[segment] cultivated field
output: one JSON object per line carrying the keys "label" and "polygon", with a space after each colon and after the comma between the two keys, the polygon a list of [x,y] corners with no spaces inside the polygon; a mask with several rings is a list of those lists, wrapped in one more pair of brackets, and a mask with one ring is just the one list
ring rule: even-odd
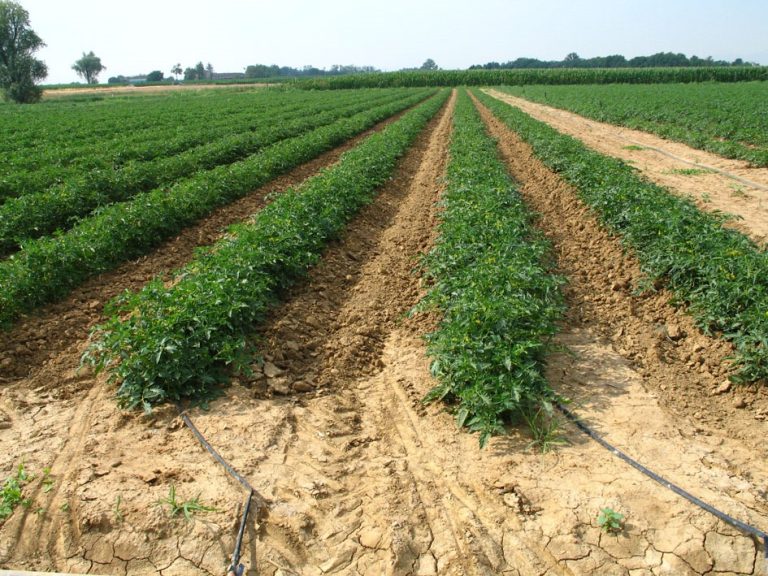
{"label": "cultivated field", "polygon": [[[683,109],[712,89],[725,101],[717,114],[670,115],[668,136],[718,120],[707,140],[725,146],[705,153],[681,143],[588,120],[523,98],[574,108],[590,100],[578,87],[500,89],[242,90],[50,101],[31,108],[0,107],[0,127],[19,136],[0,144],[0,320],[0,467],[0,568],[103,574],[225,574],[238,541],[246,574],[457,574],[564,575],[761,574],[764,543],[671,492],[589,439],[556,410],[562,402],[603,437],[673,483],[759,531],[768,529],[768,450],[768,256],[765,250],[766,168],[749,153],[764,154],[762,140],[745,137],[752,123],[738,98],[762,84],[664,86]],[[601,87],[599,99],[607,110],[652,109],[646,87]],[[182,411],[240,476],[234,479],[197,441]],[[713,154],[726,149],[747,150],[734,161]],[[745,211],[738,223],[722,215]],[[251,507],[239,536],[245,501]]]}

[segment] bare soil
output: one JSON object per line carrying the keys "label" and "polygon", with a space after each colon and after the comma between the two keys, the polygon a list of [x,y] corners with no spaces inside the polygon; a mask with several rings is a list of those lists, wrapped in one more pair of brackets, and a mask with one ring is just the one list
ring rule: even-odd
{"label": "bare soil", "polygon": [[550,125],[559,131],[581,140],[587,146],[601,153],[621,159],[637,168],[644,177],[680,195],[692,198],[699,208],[706,211],[717,211],[734,216],[730,226],[748,235],[759,244],[764,245],[768,242],[768,168],[751,167],[747,162],[728,159],[644,132],[592,120],[568,111],[529,101],[493,90],[486,91],[494,97],[517,107],[533,117]]}
{"label": "bare soil", "polygon": [[[646,478],[564,423],[562,429],[570,443],[546,454],[529,449],[530,433],[517,426],[479,451],[476,437],[457,429],[452,415],[439,405],[424,406],[419,400],[434,385],[421,336],[435,328],[436,317],[406,315],[424,291],[416,265],[433,241],[450,134],[451,101],[402,160],[394,177],[324,256],[306,283],[293,290],[260,330],[264,364],[254,364],[255,376],[239,379],[206,411],[194,408],[189,414],[210,441],[258,490],[242,556],[250,574],[577,575],[759,574],[761,553],[758,544]],[[1,343],[12,368],[0,390],[1,471],[8,475],[21,460],[39,477],[30,484],[31,508],[18,510],[0,529],[0,567],[102,574],[224,574],[233,546],[244,493],[185,429],[171,406],[148,417],[117,410],[108,383],[77,367],[88,326],[100,319],[102,294],[140,285],[154,272],[170,269],[172,241],[146,260],[148,269],[115,275],[91,286],[94,308],[81,296],[22,323],[19,334],[50,338],[50,359],[41,343],[30,356],[15,352],[12,338]],[[764,390],[721,386],[728,373],[728,346],[699,334],[684,314],[668,306],[666,293],[636,295],[633,288],[640,275],[638,265],[596,222],[571,189],[533,157],[529,148],[486,112],[485,119],[525,197],[540,214],[539,224],[553,242],[560,270],[569,278],[566,294],[570,308],[547,372],[556,389],[573,400],[573,408],[611,441],[662,474],[725,511],[765,529],[768,524],[768,504],[765,438],[768,395]],[[217,510],[196,515],[192,521],[169,517],[164,500],[174,484],[180,500],[195,498]],[[597,514],[605,506],[627,515],[625,530],[613,537],[598,529]],[[42,467],[51,466],[52,490],[44,491]],[[174,267],[191,257],[180,246]],[[202,241],[211,241],[220,231],[214,225]],[[70,316],[87,316],[69,326]]]}

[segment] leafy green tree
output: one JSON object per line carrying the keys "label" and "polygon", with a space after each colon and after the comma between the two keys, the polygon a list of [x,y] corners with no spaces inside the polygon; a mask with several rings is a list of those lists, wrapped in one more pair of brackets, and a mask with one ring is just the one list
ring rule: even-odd
{"label": "leafy green tree", "polygon": [[573,67],[577,66],[581,63],[581,59],[579,55],[574,52],[570,52],[572,53],[567,54],[563,61],[565,67]]}
{"label": "leafy green tree", "polygon": [[34,83],[47,77],[47,67],[43,62],[34,58],[33,53],[45,45],[39,36],[29,28],[29,13],[17,3],[6,0],[0,0],[0,86],[5,97],[20,103],[29,103],[38,101],[42,95],[42,89]]}
{"label": "leafy green tree", "polygon": [[98,82],[97,78],[100,72],[106,69],[106,67],[102,65],[100,58],[95,55],[91,50],[88,54],[84,53],[82,57],[72,66],[72,69],[76,71],[78,75],[84,78],[88,84],[95,84]]}
{"label": "leafy green tree", "polygon": [[151,72],[147,75],[146,81],[149,82],[159,82],[163,80],[164,78],[164,74],[162,71],[156,70]]}
{"label": "leafy green tree", "polygon": [[206,78],[210,80],[212,80],[213,79],[214,69],[211,63],[209,62],[206,67]]}
{"label": "leafy green tree", "polygon": [[195,79],[200,80],[204,80],[206,76],[206,71],[204,66],[202,62],[198,62],[195,66]]}
{"label": "leafy green tree", "polygon": [[179,62],[172,67],[171,72],[171,73],[177,81],[179,76],[183,73],[183,71]]}
{"label": "leafy green tree", "polygon": [[433,59],[429,58],[421,65],[420,69],[423,70],[439,70],[438,66]]}

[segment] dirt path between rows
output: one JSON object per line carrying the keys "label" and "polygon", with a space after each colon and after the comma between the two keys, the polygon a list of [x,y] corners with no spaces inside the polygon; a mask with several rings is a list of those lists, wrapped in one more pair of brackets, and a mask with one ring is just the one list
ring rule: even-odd
{"label": "dirt path between rows", "polygon": [[[768,474],[765,444],[768,393],[763,389],[721,387],[728,372],[728,346],[699,333],[688,316],[668,306],[669,293],[636,295],[632,292],[642,274],[636,261],[623,252],[617,240],[602,229],[571,187],[537,160],[528,146],[483,108],[483,115],[513,176],[521,183],[522,196],[540,214],[539,225],[554,244],[559,269],[569,280],[566,290],[569,312],[557,342],[565,351],[549,360],[548,377],[555,389],[574,401],[573,409],[606,438],[659,473],[729,513],[764,529],[768,526],[768,497],[764,482]],[[525,526],[527,531],[539,534],[555,558],[578,574],[707,574],[713,571],[740,574],[760,573],[760,545],[646,478],[574,430],[568,434],[574,445],[543,458],[537,465],[515,467],[504,482],[516,484],[534,502],[545,510]],[[627,515],[627,529],[618,537],[604,535],[594,526],[598,509],[607,506]]]}
{"label": "dirt path between rows", "polygon": [[[762,246],[768,242],[768,169],[751,167],[744,161],[728,159],[644,132],[592,120],[568,111],[533,102],[494,90],[485,90],[489,95],[519,108],[533,117],[548,124],[559,131],[581,140],[585,145],[601,153],[618,158],[633,165],[647,178],[679,195],[691,197],[702,210],[722,212],[736,216],[728,225],[746,234]],[[740,179],[729,178],[727,173]]]}

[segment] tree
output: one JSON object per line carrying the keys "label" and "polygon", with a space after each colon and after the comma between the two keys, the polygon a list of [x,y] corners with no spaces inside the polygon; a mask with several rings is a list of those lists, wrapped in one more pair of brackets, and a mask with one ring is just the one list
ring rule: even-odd
{"label": "tree", "polygon": [[209,80],[213,80],[214,69],[211,63],[209,62],[206,67],[206,76]]}
{"label": "tree", "polygon": [[206,76],[205,68],[202,62],[198,62],[195,66],[195,79],[200,80],[204,80]]}
{"label": "tree", "polygon": [[179,62],[172,67],[171,72],[171,73],[177,81],[178,80],[178,76],[182,74],[184,72],[183,71]]}
{"label": "tree", "polygon": [[14,1],[0,0],[0,87],[3,91],[5,97],[20,103],[29,103],[38,101],[42,95],[42,90],[34,83],[47,77],[47,67],[43,62],[34,58],[33,53],[45,45],[38,35],[29,28],[29,13]]}
{"label": "tree", "polygon": [[162,71],[156,70],[151,72],[147,75],[146,80],[148,82],[161,82],[164,78],[164,74]]}
{"label": "tree", "polygon": [[421,65],[420,69],[423,70],[437,70],[439,69],[437,65],[434,61],[433,59],[429,58]]}
{"label": "tree", "polygon": [[564,65],[567,67],[572,67],[577,65],[582,60],[577,53],[573,52],[567,54],[563,61]]}
{"label": "tree", "polygon": [[100,72],[106,69],[106,67],[102,65],[100,58],[95,55],[91,50],[88,54],[84,53],[82,57],[72,66],[72,69],[76,71],[78,75],[84,78],[88,84],[94,84],[98,83],[97,78]]}

